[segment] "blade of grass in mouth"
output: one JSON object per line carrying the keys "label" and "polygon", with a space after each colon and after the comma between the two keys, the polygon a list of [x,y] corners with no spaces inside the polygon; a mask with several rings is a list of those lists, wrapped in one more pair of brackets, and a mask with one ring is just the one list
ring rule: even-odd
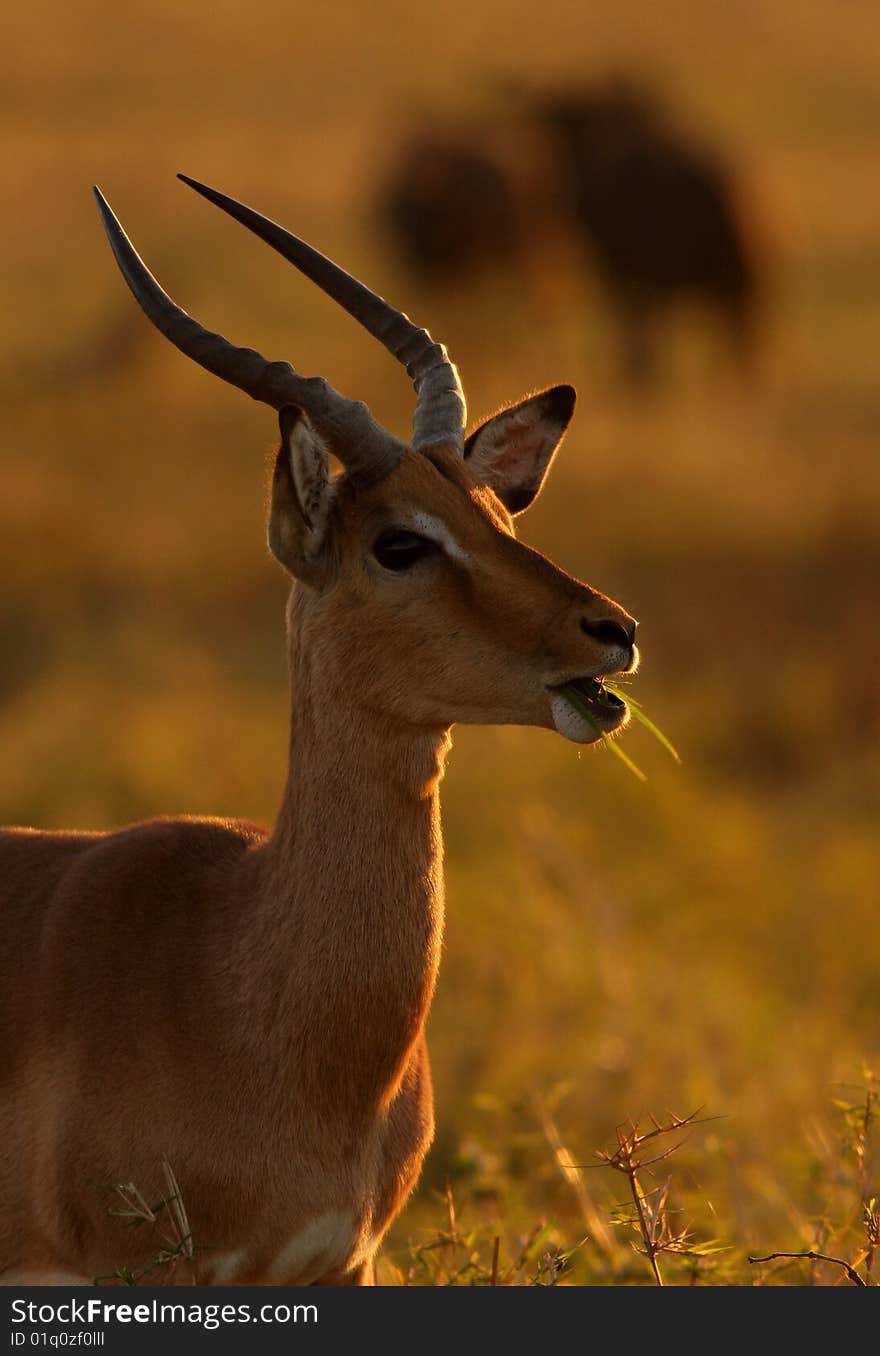
{"label": "blade of grass in mouth", "polygon": [[642,782],[647,782],[646,776],[634,762],[600,727],[591,714],[584,698],[571,684],[565,684],[560,690],[574,707],[599,735],[607,749],[615,756]]}
{"label": "blade of grass in mouth", "polygon": [[644,712],[641,704],[623,691],[615,684],[611,683],[606,680],[604,684],[606,690],[627,703],[630,707],[632,716],[653,734],[660,743],[677,763],[681,765],[681,759],[676,749],[668,738]]}

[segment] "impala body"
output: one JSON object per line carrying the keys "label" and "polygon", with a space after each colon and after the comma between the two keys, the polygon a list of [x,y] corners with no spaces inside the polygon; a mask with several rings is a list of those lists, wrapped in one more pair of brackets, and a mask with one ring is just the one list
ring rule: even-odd
{"label": "impala body", "polygon": [[[193,1232],[182,1263],[144,1279],[177,1284],[369,1284],[376,1248],[416,1181],[434,1127],[424,1027],[437,976],[444,908],[439,790],[453,722],[535,724],[587,744],[625,723],[627,707],[604,693],[600,677],[635,667],[634,621],[623,609],[515,539],[513,518],[536,496],[574,408],[571,387],[553,387],[502,411],[465,439],[463,395],[454,366],[427,334],[296,238],[224,195],[192,185],[295,262],[406,363],[418,391],[413,440],[407,445],[379,428],[364,406],[203,329],[160,291],[99,194],[105,225],[123,274],[149,317],[183,352],[280,411],[280,437],[272,488],[268,544],[294,581],[288,615],[292,708],[289,773],[273,830],[238,821],[165,818],[107,833],[0,832],[3,988],[0,994],[0,1279],[9,1284],[83,1281],[148,1264],[158,1251],[155,1229],[126,1230],[117,1213],[122,1183],[153,1204],[168,1196],[169,1164]],[[585,719],[558,689],[574,680],[591,715]],[[343,462],[343,474],[328,475],[328,448]]]}

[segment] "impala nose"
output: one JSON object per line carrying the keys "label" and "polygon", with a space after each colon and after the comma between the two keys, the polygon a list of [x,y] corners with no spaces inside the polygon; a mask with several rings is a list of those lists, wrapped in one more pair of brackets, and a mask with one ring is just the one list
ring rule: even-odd
{"label": "impala nose", "polygon": [[630,619],[625,623],[615,619],[594,619],[581,618],[580,624],[582,631],[593,639],[610,646],[616,646],[626,649],[630,649],[634,646],[637,628],[637,623],[634,619]]}

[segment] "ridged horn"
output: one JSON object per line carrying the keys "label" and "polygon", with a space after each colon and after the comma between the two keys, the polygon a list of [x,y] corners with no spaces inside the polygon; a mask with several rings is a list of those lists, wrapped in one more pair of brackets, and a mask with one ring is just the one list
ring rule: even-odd
{"label": "ridged horn", "polygon": [[94,190],[108,239],[125,281],[148,318],[178,349],[208,371],[245,391],[251,397],[277,409],[289,404],[301,406],[346,469],[365,479],[378,479],[390,472],[402,456],[406,446],[378,423],[363,403],[351,401],[334,390],[323,378],[304,378],[287,362],[269,362],[256,350],[235,346],[219,334],[209,331],[183,310],[165,292],[144,264],[97,186]]}
{"label": "ridged horn", "polygon": [[408,317],[316,250],[274,222],[223,193],[180,173],[178,178],[262,239],[315,283],[403,363],[414,384],[417,396],[412,445],[417,450],[445,444],[463,452],[466,417],[466,403],[459,376],[443,345],[435,343],[428,332],[415,326]]}

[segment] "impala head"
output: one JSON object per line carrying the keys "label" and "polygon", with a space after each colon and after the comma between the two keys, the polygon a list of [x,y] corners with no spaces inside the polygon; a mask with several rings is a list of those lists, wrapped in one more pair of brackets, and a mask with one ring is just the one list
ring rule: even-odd
{"label": "impala head", "polygon": [[[588,744],[625,724],[628,708],[601,689],[601,678],[635,669],[635,621],[619,605],[577,580],[516,539],[513,519],[535,501],[573,413],[575,394],[571,386],[552,387],[501,411],[465,438],[465,402],[459,378],[444,349],[376,295],[282,228],[224,195],[186,178],[191,186],[268,242],[335,299],[405,364],[418,392],[413,437],[407,445],[380,427],[363,405],[342,398],[322,378],[303,378],[286,363],[272,363],[207,331],[172,302],[140,260],[103,198],[97,193],[106,228],[123,275],[148,316],[176,346],[203,366],[278,410],[281,435],[272,484],[269,542],[272,553],[301,586],[292,595],[294,663],[315,661],[327,699],[344,689],[350,703],[409,726],[437,729],[458,722],[529,724],[554,728],[569,739]],[[591,714],[587,720],[558,690],[574,682]],[[329,475],[328,452],[336,454],[346,471],[335,478]]]}

